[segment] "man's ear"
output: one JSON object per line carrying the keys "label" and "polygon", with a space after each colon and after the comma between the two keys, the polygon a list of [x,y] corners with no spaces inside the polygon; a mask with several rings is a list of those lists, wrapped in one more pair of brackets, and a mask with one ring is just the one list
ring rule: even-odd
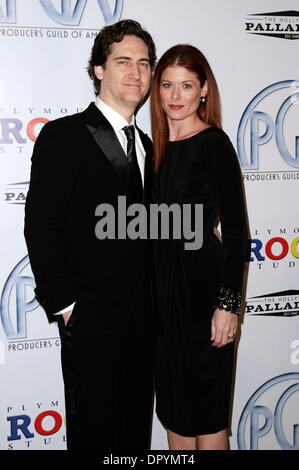
{"label": "man's ear", "polygon": [[100,80],[102,80],[103,76],[103,66],[97,65],[95,66],[94,67],[94,72],[96,77]]}

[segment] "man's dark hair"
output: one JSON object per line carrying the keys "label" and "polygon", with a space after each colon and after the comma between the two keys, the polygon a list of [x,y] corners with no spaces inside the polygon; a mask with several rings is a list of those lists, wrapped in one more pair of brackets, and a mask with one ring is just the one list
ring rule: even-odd
{"label": "man's dark hair", "polygon": [[98,95],[100,91],[101,81],[95,76],[94,69],[96,65],[104,66],[111,51],[111,45],[116,42],[121,42],[126,35],[133,35],[143,40],[148,48],[150,65],[152,69],[156,61],[156,50],[155,45],[149,33],[143,29],[138,22],[128,19],[130,20],[123,20],[111,25],[104,27],[96,36],[87,68],[88,73],[94,84],[95,94]]}

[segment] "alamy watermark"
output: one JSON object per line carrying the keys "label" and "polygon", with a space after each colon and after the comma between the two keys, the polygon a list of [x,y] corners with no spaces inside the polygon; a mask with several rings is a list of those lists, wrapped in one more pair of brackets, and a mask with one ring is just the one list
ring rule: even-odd
{"label": "alamy watermark", "polygon": [[150,239],[154,240],[161,239],[180,239],[189,240],[184,242],[184,250],[197,250],[202,247],[203,239],[203,204],[179,204],[175,203],[168,205],[164,203],[160,204],[149,204],[148,210],[143,204],[137,203],[132,204],[127,207],[126,202],[126,196],[118,196],[118,200],[117,211],[112,204],[105,203],[99,204],[96,208],[95,215],[102,218],[96,223],[95,230],[96,237],[101,240],[108,239],[124,239],[128,238],[132,240],[141,239]]}

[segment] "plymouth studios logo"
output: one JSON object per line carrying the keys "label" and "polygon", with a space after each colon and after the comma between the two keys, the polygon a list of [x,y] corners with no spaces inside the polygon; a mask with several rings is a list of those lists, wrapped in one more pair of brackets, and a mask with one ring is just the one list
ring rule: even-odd
{"label": "plymouth studios logo", "polygon": [[[36,0],[36,7],[40,7],[51,20],[57,24],[72,27],[78,26],[80,23],[88,0],[62,0],[58,1],[50,0]],[[11,26],[18,23],[22,24],[22,20],[19,19],[17,0],[0,0],[0,22]],[[111,9],[107,0],[95,0],[98,4],[106,24],[111,24],[118,21],[121,17],[123,6],[123,0],[115,0],[114,9]]]}
{"label": "plymouth studios logo", "polygon": [[[237,145],[238,153],[242,169],[246,173],[259,171],[267,172],[284,173],[287,171],[293,172],[297,174],[299,169],[299,142],[298,129],[299,107],[294,105],[299,103],[299,80],[287,80],[272,84],[259,92],[250,102],[246,108],[241,118],[238,129],[237,138]],[[285,170],[281,171],[283,167],[281,163],[284,163]]]}
{"label": "plymouth studios logo", "polygon": [[251,14],[246,17],[245,22],[245,31],[250,34],[290,40],[299,39],[299,11],[290,10],[288,11],[261,13]]}

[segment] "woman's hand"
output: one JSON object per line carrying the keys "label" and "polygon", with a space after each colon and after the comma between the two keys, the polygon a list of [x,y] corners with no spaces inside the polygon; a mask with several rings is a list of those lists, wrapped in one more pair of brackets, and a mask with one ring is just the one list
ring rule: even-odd
{"label": "woman's hand", "polygon": [[62,314],[64,321],[65,326],[66,326],[73,311],[73,309],[69,311],[64,313],[65,314]]}
{"label": "woman's hand", "polygon": [[221,243],[222,243],[222,238],[218,229],[214,226],[214,235],[218,238]]}
{"label": "woman's hand", "polygon": [[228,343],[233,341],[237,330],[238,324],[238,316],[224,310],[220,310],[216,309],[212,318],[211,325],[211,341],[213,341],[212,345],[218,348],[224,346]]}

